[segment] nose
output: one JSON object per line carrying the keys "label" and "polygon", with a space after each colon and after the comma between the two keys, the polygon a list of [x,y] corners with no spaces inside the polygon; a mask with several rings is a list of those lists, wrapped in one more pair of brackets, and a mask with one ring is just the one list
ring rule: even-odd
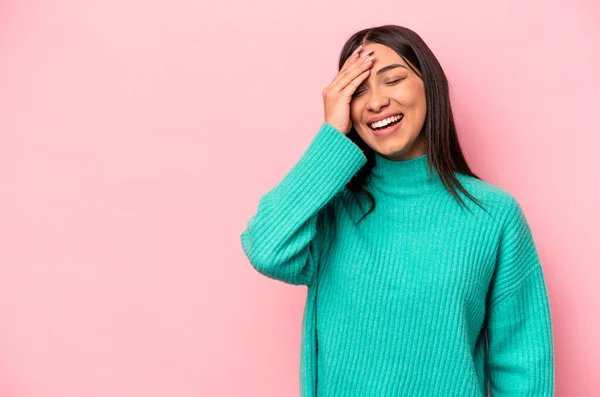
{"label": "nose", "polygon": [[369,97],[367,102],[367,106],[368,110],[376,113],[389,104],[389,98],[384,95],[382,95],[379,91],[375,89],[370,91]]}

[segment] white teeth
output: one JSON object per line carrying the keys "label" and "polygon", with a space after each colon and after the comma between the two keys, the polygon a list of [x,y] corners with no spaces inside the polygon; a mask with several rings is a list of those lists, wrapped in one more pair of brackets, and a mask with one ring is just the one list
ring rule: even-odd
{"label": "white teeth", "polygon": [[383,127],[393,122],[397,121],[403,117],[403,115],[396,115],[374,123],[370,124],[370,127],[374,129]]}

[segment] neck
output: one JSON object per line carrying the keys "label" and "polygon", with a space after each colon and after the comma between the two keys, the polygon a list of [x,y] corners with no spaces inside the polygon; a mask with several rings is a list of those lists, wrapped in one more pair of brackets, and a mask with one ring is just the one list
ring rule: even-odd
{"label": "neck", "polygon": [[430,176],[427,164],[427,155],[425,154],[406,160],[391,160],[375,152],[375,164],[371,172],[371,178],[370,185],[377,190],[392,196],[413,196],[422,194],[431,190],[432,188],[441,186],[442,184],[434,168]]}

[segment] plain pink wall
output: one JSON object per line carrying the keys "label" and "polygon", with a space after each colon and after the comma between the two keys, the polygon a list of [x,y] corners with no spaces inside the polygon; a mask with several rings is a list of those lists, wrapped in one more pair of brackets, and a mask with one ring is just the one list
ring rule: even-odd
{"label": "plain pink wall", "polygon": [[0,0],[0,396],[7,397],[297,396],[301,320],[306,290],[267,279],[253,269],[242,252],[239,238],[261,195],[274,186],[300,157],[322,123],[321,89],[335,76],[338,55],[344,41],[357,29],[388,23],[404,25],[418,32],[436,53],[450,80],[460,136],[470,164],[483,178],[512,192],[522,204],[531,225],[547,277],[554,324],[558,397],[592,397],[600,387],[599,178],[600,9],[596,1],[482,1],[478,0],[398,2],[372,1],[235,2],[110,0],[70,1]]}

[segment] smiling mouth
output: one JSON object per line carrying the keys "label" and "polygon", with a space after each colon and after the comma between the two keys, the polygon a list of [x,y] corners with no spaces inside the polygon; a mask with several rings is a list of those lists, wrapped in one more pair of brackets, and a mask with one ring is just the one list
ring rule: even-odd
{"label": "smiling mouth", "polygon": [[377,131],[379,130],[388,128],[393,126],[397,124],[402,120],[404,116],[403,114],[398,114],[400,115],[393,116],[389,118],[375,123],[369,124],[368,125],[373,131]]}

